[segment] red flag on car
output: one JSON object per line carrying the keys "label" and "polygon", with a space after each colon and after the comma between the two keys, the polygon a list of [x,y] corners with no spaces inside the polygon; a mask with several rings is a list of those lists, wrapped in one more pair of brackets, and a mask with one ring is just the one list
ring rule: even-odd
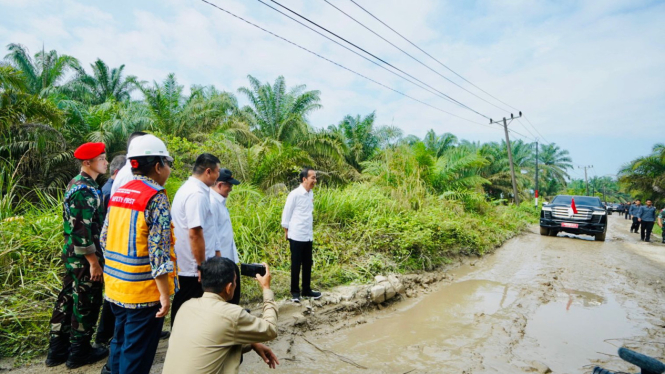
{"label": "red flag on car", "polygon": [[575,203],[574,198],[572,198],[571,204],[571,208],[574,214],[577,214],[578,212],[576,208],[576,204]]}

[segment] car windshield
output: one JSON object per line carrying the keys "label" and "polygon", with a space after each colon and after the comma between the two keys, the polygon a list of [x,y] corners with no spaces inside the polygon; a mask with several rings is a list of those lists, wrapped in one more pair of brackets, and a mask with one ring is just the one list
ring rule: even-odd
{"label": "car windshield", "polygon": [[[596,197],[574,196],[576,206],[585,205],[583,206],[603,207],[600,198]],[[573,196],[557,196],[553,199],[552,204],[563,204],[570,205],[572,200]]]}

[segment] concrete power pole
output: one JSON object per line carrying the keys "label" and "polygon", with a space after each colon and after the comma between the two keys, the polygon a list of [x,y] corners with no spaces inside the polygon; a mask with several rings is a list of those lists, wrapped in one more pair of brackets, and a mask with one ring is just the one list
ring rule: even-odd
{"label": "concrete power pole", "polygon": [[593,168],[593,165],[588,165],[590,166],[578,166],[578,168],[582,169],[583,167],[585,174],[585,180],[586,196],[589,196],[589,190],[587,173],[587,169],[589,168]]}
{"label": "concrete power pole", "polygon": [[[503,125],[505,134],[507,150],[510,164],[511,176],[513,191],[516,205],[520,204],[518,193],[514,166],[508,131],[508,121],[504,116],[503,121]],[[511,113],[510,123],[516,118],[519,118],[523,116],[521,110],[518,117],[513,117],[515,116]],[[490,119],[490,124],[494,123],[492,119]]]}

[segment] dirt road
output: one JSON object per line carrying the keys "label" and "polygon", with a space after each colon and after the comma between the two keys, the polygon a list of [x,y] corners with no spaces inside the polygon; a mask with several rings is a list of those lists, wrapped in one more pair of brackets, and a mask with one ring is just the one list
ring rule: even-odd
{"label": "dirt road", "polygon": [[[614,214],[609,217],[610,225],[606,242],[595,242],[589,237],[561,234],[557,237],[539,236],[537,226],[511,240],[493,254],[450,270],[447,279],[421,289],[417,296],[394,302],[381,310],[371,306],[339,313],[338,309],[286,303],[280,309],[280,337],[270,344],[282,363],[275,372],[300,373],[521,373],[547,372],[548,368],[555,373],[589,373],[595,363],[617,370],[635,370],[615,356],[617,347],[624,345],[661,359],[665,358],[665,246],[654,239],[654,243],[639,242],[639,235],[628,233],[629,222]],[[247,354],[240,372],[265,373],[267,368],[254,353]],[[63,367],[49,370],[38,364],[11,371],[18,373],[68,373]],[[152,372],[160,373],[167,344],[162,342]],[[99,373],[100,365],[94,365],[71,373]]]}
{"label": "dirt road", "polygon": [[[513,373],[546,372],[548,366],[554,373],[577,373],[590,372],[593,364],[599,363],[613,369],[630,369],[616,355],[617,347],[623,344],[662,359],[665,355],[665,244],[639,242],[639,235],[628,233],[628,220],[612,215],[606,242],[595,242],[589,237],[561,234],[557,237],[542,237],[537,232],[537,227],[507,243],[494,254],[452,271],[455,280],[441,283],[436,289],[421,297],[394,304],[386,310],[348,318],[361,322],[359,326],[335,331],[335,326],[306,333],[284,334],[272,345],[281,359],[280,371],[292,373],[353,373],[357,372],[414,373],[432,372],[451,373]],[[251,354],[243,365],[243,372],[265,373],[264,364]]]}

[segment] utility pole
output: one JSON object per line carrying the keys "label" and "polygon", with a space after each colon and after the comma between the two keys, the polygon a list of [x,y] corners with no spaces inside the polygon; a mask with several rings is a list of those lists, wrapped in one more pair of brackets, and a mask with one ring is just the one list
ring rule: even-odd
{"label": "utility pole", "polygon": [[539,147],[538,140],[536,137],[536,143],[535,164],[535,206],[537,209],[538,205],[539,191],[538,170],[538,155]]}
{"label": "utility pole", "polygon": [[[503,121],[503,125],[505,134],[507,150],[509,159],[511,173],[511,177],[514,196],[516,205],[520,205],[516,181],[514,166],[508,131],[508,123],[506,118],[504,116]],[[516,118],[521,118],[522,114],[521,110],[518,117],[515,117],[511,112],[511,117],[510,122]],[[492,119],[490,119],[490,124],[494,123]]]}
{"label": "utility pole", "polygon": [[584,169],[585,177],[586,195],[587,196],[589,196],[589,190],[587,173],[587,169],[589,168],[593,168],[593,165],[588,165],[590,166],[578,166],[578,168],[582,169],[582,168]]}

